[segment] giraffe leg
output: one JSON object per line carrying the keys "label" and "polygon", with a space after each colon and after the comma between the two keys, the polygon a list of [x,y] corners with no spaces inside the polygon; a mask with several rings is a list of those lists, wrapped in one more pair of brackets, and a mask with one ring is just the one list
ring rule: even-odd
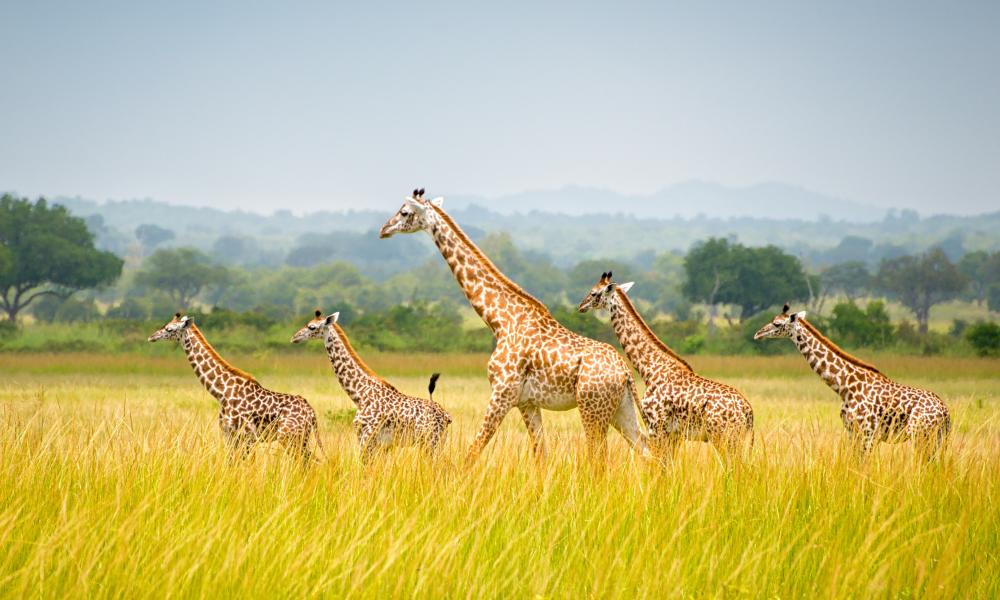
{"label": "giraffe leg", "polygon": [[616,391],[605,382],[599,380],[591,382],[585,382],[578,383],[577,390],[577,400],[581,415],[586,441],[588,457],[594,465],[605,465],[607,454],[607,432],[618,404]]}
{"label": "giraffe leg", "polygon": [[362,465],[370,464],[376,453],[379,445],[378,434],[378,427],[374,425],[366,425],[361,428],[358,434],[361,451],[360,456]]}
{"label": "giraffe leg", "polygon": [[853,432],[850,439],[853,453],[858,461],[865,462],[870,455],[876,441],[876,432],[865,429],[859,429]]}
{"label": "giraffe leg", "polygon": [[681,442],[683,438],[676,432],[667,430],[659,424],[653,423],[650,428],[649,443],[650,449],[655,461],[663,465],[674,460]]}
{"label": "giraffe leg", "polygon": [[626,393],[619,404],[610,423],[626,440],[632,448],[646,458],[651,456],[647,441],[647,437],[640,428],[636,412],[636,400],[633,396],[634,390],[630,384],[626,389]]}
{"label": "giraffe leg", "polygon": [[516,405],[520,395],[521,387],[519,382],[500,381],[496,380],[493,385],[492,397],[482,424],[468,451],[466,459],[467,464],[474,462],[495,433],[506,414]]}
{"label": "giraffe leg", "polygon": [[250,420],[244,417],[236,415],[236,416],[219,417],[223,424],[224,435],[230,452],[231,459],[246,459],[252,451],[258,440],[258,433],[256,428]]}
{"label": "giraffe leg", "polygon": [[536,405],[519,405],[518,408],[528,432],[531,442],[533,455],[538,462],[544,460],[546,453],[545,443],[543,433],[541,409]]}
{"label": "giraffe leg", "polygon": [[906,434],[913,444],[916,454],[927,463],[939,457],[943,446],[947,438],[950,428],[950,417],[938,418],[926,414],[917,414],[911,416],[906,428]]}

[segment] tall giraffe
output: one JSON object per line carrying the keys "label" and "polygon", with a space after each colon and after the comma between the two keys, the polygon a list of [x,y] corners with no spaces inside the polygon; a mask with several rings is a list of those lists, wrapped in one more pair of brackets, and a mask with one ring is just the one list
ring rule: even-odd
{"label": "tall giraffe", "polygon": [[805,317],[805,311],[789,314],[789,305],[785,304],[781,313],[755,333],[754,339],[771,338],[790,338],[812,368],[842,399],[840,415],[846,430],[859,441],[863,457],[869,453],[875,441],[896,442],[911,438],[920,453],[928,458],[935,456],[947,438],[951,425],[950,415],[947,407],[937,395],[929,391],[896,383],[881,373],[876,367],[850,355],[820,333]]}
{"label": "tall giraffe", "polygon": [[639,314],[627,294],[634,282],[618,284],[613,281],[611,271],[603,274],[579,304],[579,312],[602,308],[610,312],[612,326],[627,356],[646,382],[646,394],[638,405],[649,429],[649,442],[655,454],[662,455],[665,451],[672,455],[683,439],[710,441],[721,451],[731,454],[741,440],[753,432],[753,410],[745,397],[735,388],[697,375],[687,363],[656,336]]}
{"label": "tall giraffe", "polygon": [[260,385],[252,375],[228,364],[213,348],[190,318],[177,313],[172,320],[149,337],[147,341],[173,340],[181,343],[194,372],[208,392],[220,402],[219,424],[232,450],[247,454],[257,441],[276,439],[291,449],[301,453],[306,460],[310,458],[309,437],[315,435],[317,447],[322,450],[315,411],[303,397],[269,390]]}
{"label": "tall giraffe", "polygon": [[494,333],[496,346],[488,363],[488,374],[492,390],[485,418],[468,452],[468,461],[474,460],[493,436],[502,420],[511,409],[517,407],[528,431],[535,457],[542,458],[545,454],[541,410],[568,410],[578,406],[591,456],[605,456],[608,424],[615,427],[632,446],[645,450],[645,443],[636,419],[634,403],[636,396],[630,368],[613,347],[572,333],[555,320],[545,306],[504,275],[480,250],[441,207],[443,199],[424,200],[422,190],[416,190],[382,228],[379,237],[386,238],[398,233],[428,232],[475,310]]}
{"label": "tall giraffe", "polygon": [[394,446],[417,444],[432,455],[444,438],[452,420],[447,411],[432,399],[438,374],[432,374],[428,388],[431,399],[425,400],[403,394],[369,368],[352,348],[346,334],[337,322],[339,312],[323,318],[321,310],[315,310],[315,318],[311,320],[292,337],[291,342],[298,343],[315,338],[323,340],[334,371],[342,387],[358,408],[353,422],[362,451],[362,460],[367,461],[376,451]]}

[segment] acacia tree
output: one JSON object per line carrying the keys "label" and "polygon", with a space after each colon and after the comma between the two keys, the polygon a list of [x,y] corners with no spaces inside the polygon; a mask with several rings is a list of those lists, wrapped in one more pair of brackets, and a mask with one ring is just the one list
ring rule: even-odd
{"label": "acacia tree", "polygon": [[123,261],[112,253],[98,250],[94,247],[94,240],[83,219],[72,216],[64,206],[49,206],[43,197],[34,202],[5,193],[0,199],[0,247],[5,248],[0,254],[0,304],[11,322],[15,322],[19,313],[38,298],[49,295],[65,298],[78,290],[106,285],[115,281],[121,274]]}
{"label": "acacia tree", "polygon": [[934,248],[928,252],[918,256],[908,256],[882,261],[877,278],[879,285],[884,292],[892,295],[913,312],[918,322],[918,326],[920,334],[926,334],[928,330],[929,311],[933,305],[955,298],[965,290],[968,280],[948,258],[941,248]]}
{"label": "acacia tree", "polygon": [[141,270],[136,273],[135,284],[162,291],[170,295],[177,304],[177,309],[187,309],[202,290],[210,286],[221,286],[229,281],[229,271],[224,267],[212,262],[208,256],[194,248],[183,247],[174,249],[160,249],[155,252],[144,262]]}
{"label": "acacia tree", "polygon": [[807,278],[799,260],[774,246],[749,248],[739,244],[731,244],[726,240],[715,238],[694,247],[685,259],[686,282],[681,290],[690,301],[708,303],[714,315],[714,306],[719,303],[738,305],[741,309],[740,322],[767,307],[789,300],[797,300],[809,297]]}
{"label": "acacia tree", "polygon": [[713,330],[719,296],[723,286],[730,283],[735,277],[733,258],[733,248],[725,238],[712,238],[698,244],[691,249],[684,261],[685,281],[682,287],[682,293],[690,302],[703,302],[709,306],[709,318],[708,325],[709,331]]}
{"label": "acacia tree", "polygon": [[872,277],[865,263],[858,261],[849,261],[831,266],[824,270],[821,275],[824,292],[828,291],[832,293],[843,293],[847,298],[849,302],[853,302],[860,296],[867,292],[871,284]]}

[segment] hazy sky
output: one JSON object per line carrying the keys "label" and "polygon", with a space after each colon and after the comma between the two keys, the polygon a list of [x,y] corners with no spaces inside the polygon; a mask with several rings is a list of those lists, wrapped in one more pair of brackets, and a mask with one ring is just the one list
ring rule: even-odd
{"label": "hazy sky", "polygon": [[584,3],[367,2],[306,4],[220,3],[92,3],[4,2],[0,6],[0,188],[28,195],[80,195],[97,199],[150,197],[171,202],[257,210],[368,207],[395,208],[408,189],[496,195],[573,184],[645,193],[692,177],[737,186],[776,180],[878,206],[912,207],[924,212],[978,212],[1000,208],[1000,2],[800,2]]}

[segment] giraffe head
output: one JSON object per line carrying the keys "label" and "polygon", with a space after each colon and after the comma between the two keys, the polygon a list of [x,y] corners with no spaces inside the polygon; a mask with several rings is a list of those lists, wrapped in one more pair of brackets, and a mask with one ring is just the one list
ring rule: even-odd
{"label": "giraffe head", "polygon": [[410,233],[430,229],[435,212],[429,209],[433,206],[440,207],[443,202],[443,196],[428,200],[423,199],[424,189],[414,189],[412,194],[406,198],[402,206],[383,226],[380,231],[380,238],[387,238],[397,233]]}
{"label": "giraffe head", "polygon": [[155,332],[148,338],[148,342],[155,342],[161,340],[170,340],[181,341],[184,331],[194,322],[187,316],[183,316],[178,312],[171,321]]}
{"label": "giraffe head", "polygon": [[291,338],[291,343],[299,343],[306,340],[314,338],[324,338],[328,327],[332,324],[337,322],[339,318],[339,312],[333,313],[323,318],[321,310],[317,309],[312,319]]}
{"label": "giraffe head", "polygon": [[612,303],[616,302],[615,288],[621,289],[623,292],[627,292],[634,285],[634,281],[622,284],[615,283],[612,279],[612,272],[605,272],[579,304],[578,311],[585,312],[592,308],[596,309],[601,308],[610,308]]}
{"label": "giraffe head", "polygon": [[786,303],[783,308],[782,312],[774,317],[770,322],[766,324],[757,331],[754,336],[754,340],[758,340],[764,338],[779,338],[786,337],[791,338],[800,325],[798,321],[806,316],[806,311],[789,314],[789,305]]}

